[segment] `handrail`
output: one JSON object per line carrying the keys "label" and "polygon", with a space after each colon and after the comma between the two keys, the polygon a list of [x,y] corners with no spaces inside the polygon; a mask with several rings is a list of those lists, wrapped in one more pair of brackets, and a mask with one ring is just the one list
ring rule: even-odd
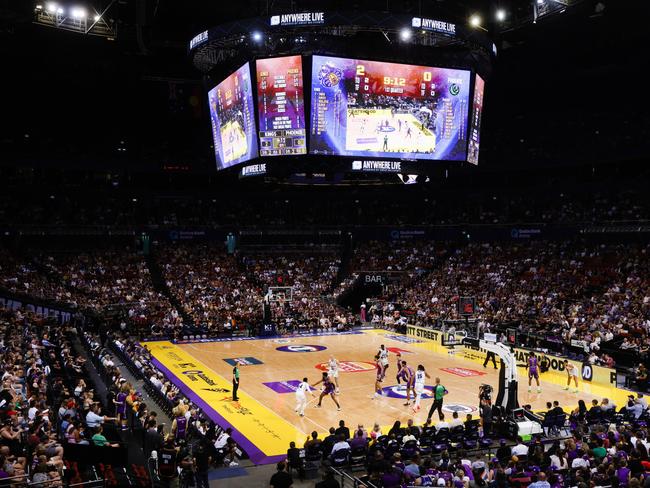
{"label": "handrail", "polygon": [[77,483],[67,485],[67,488],[69,488],[87,485],[95,483],[105,483],[106,479],[96,479],[98,480],[93,480]]}
{"label": "handrail", "polygon": [[364,482],[357,478],[349,474],[342,470],[337,469],[332,466],[327,467],[337,475],[341,476],[341,486],[344,486],[344,479],[347,479],[352,482],[355,488],[362,486],[369,488],[378,488],[370,482]]}
{"label": "handrail", "polygon": [[[66,484],[62,477],[55,478],[49,478],[44,481],[35,481],[23,482],[21,486],[48,486],[56,482],[63,482],[63,486],[67,488],[77,487],[99,483],[104,483],[106,479],[91,480],[83,482],[71,484]],[[8,481],[20,479],[27,479],[27,474],[4,478],[0,481]]]}

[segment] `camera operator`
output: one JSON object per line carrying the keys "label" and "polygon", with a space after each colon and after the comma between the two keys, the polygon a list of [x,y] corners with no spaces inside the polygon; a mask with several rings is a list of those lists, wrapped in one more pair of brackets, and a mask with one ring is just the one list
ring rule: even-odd
{"label": "camera operator", "polygon": [[204,441],[201,441],[198,445],[194,452],[195,479],[197,488],[209,488],[209,484],[208,473],[210,465],[212,461],[209,450]]}
{"label": "camera operator", "polygon": [[493,390],[492,386],[488,384],[481,384],[479,387],[479,400],[480,402],[484,401],[491,405],[491,398]]}
{"label": "camera operator", "polygon": [[479,407],[479,413],[482,423],[483,431],[483,435],[486,436],[490,435],[492,432],[493,415],[492,414],[493,410],[490,402],[486,400],[481,400]]}
{"label": "camera operator", "polygon": [[178,455],[180,461],[181,473],[180,471],[179,482],[181,488],[194,487],[195,485],[195,467],[194,458],[192,450],[192,444],[185,444],[179,448]]}

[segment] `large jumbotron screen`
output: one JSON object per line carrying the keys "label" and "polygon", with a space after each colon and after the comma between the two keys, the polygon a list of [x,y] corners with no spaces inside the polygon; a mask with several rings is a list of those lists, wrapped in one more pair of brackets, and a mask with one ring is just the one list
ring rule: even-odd
{"label": "large jumbotron screen", "polygon": [[483,79],[477,74],[475,78],[475,84],[473,101],[472,114],[470,122],[468,151],[467,162],[474,164],[478,164],[480,144],[480,136],[482,112],[483,107],[484,87],[485,83]]}
{"label": "large jumbotron screen", "polygon": [[470,83],[470,71],[438,68],[314,55],[312,71],[312,98],[310,150],[311,154],[327,154],[372,157],[385,157],[442,160],[466,160],[468,106]]}
{"label": "large jumbotron screen", "polygon": [[214,146],[218,169],[224,169],[258,156],[258,150],[254,116],[254,107],[250,69],[248,63],[246,63],[211,90],[208,93],[210,112],[213,134]]}
{"label": "large jumbotron screen", "polygon": [[257,78],[258,114],[258,121],[260,140],[260,156],[266,156],[306,154],[306,135],[304,111],[302,60],[300,55],[257,60],[256,64]]}

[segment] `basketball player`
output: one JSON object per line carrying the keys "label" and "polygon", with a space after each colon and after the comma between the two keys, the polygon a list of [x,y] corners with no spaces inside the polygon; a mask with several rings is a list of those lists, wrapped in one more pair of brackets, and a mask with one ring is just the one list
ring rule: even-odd
{"label": "basketball player", "polygon": [[383,380],[385,375],[383,366],[379,363],[379,355],[376,355],[375,358],[376,378],[374,388],[374,394],[372,398],[374,401],[374,399],[383,395],[381,384]]}
{"label": "basketball player", "polygon": [[386,371],[389,366],[388,354],[389,354],[384,345],[382,343],[379,350],[377,354],[378,360],[383,369],[383,375],[385,376]]}
{"label": "basketball player", "polygon": [[539,380],[539,371],[538,360],[534,353],[531,350],[528,360],[527,364],[528,374],[528,378],[529,386],[528,391],[531,392],[532,388],[532,379],[534,378],[536,382],[537,386],[537,392],[541,394],[541,388]]}
{"label": "basketball player", "polygon": [[415,373],[414,387],[415,401],[413,412],[416,413],[420,410],[420,403],[421,397],[424,391],[425,383],[425,378],[430,378],[423,365],[417,365],[417,370]]}
{"label": "basketball player", "polygon": [[339,364],[337,359],[332,355],[331,355],[328,362],[328,376],[335,382],[336,388],[336,394],[340,393],[339,383],[338,379],[339,375]]}
{"label": "basketball player", "polygon": [[396,363],[397,369],[396,380],[399,386],[401,379],[401,370],[402,366],[401,353],[397,351],[396,356],[397,361]]}
{"label": "basketball player", "polygon": [[184,404],[180,404],[172,410],[172,414],[174,417],[172,423],[172,433],[177,444],[185,441],[187,435],[188,427],[188,421],[185,415],[186,409]]}
{"label": "basketball player", "polygon": [[[401,372],[401,376],[405,383],[406,387],[406,403],[404,403],[404,406],[410,406],[410,396],[412,391],[414,387],[415,377],[415,373],[413,369],[409,366],[408,366],[406,361],[402,361]],[[415,397],[415,393],[413,391],[413,396]]]}
{"label": "basketball player", "polygon": [[565,359],[564,362],[565,369],[567,373],[567,385],[562,389],[566,390],[570,389],[571,380],[573,379],[575,386],[574,392],[578,393],[578,368],[572,363]]}
{"label": "basketball player", "polygon": [[384,135],[383,142],[382,151],[387,151],[388,149],[388,135]]}
{"label": "basketball player", "polygon": [[335,385],[330,379],[327,372],[322,372],[322,379],[318,381],[318,382],[310,386],[314,387],[320,383],[323,383],[323,390],[320,395],[318,405],[317,403],[316,408],[321,408],[322,404],[322,400],[325,396],[329,395],[337,406],[337,410],[341,411],[341,407],[339,403],[336,398]]}
{"label": "basketball player", "polygon": [[127,430],[127,420],[126,416],[127,406],[126,401],[130,388],[129,384],[125,380],[121,384],[118,394],[116,396],[116,400],[113,400],[115,406],[116,414],[121,430]]}
{"label": "basketball player", "polygon": [[298,386],[296,390],[296,406],[295,410],[301,417],[304,416],[304,411],[307,405],[306,392],[310,392],[312,396],[315,396],[308,382],[308,378],[303,378],[302,382]]}

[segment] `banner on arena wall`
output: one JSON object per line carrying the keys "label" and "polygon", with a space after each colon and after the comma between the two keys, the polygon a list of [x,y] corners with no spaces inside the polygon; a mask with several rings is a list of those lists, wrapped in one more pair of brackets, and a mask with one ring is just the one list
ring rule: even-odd
{"label": "banner on arena wall", "polygon": [[17,300],[12,298],[0,297],[0,306],[1,306],[10,310],[19,310],[24,309],[28,312],[34,313],[42,317],[55,318],[59,324],[64,324],[69,322],[72,318],[72,314],[70,311],[66,311],[44,305],[33,304],[28,301]]}
{"label": "banner on arena wall", "polygon": [[[596,365],[584,364],[578,361],[569,360],[580,371],[582,380],[592,384],[607,387],[616,386],[616,370]],[[407,336],[411,336],[430,341],[438,345],[441,350],[446,349],[442,345],[442,331],[409,325],[407,328]],[[477,363],[483,364],[487,351],[480,348],[465,345],[456,349],[455,356]],[[545,355],[549,360],[549,371],[556,373],[566,374],[564,363],[564,358],[552,355]],[[514,348],[514,353],[516,357],[517,363],[522,364],[526,363],[529,350],[521,348]],[[457,335],[457,339],[462,339],[462,336]]]}

